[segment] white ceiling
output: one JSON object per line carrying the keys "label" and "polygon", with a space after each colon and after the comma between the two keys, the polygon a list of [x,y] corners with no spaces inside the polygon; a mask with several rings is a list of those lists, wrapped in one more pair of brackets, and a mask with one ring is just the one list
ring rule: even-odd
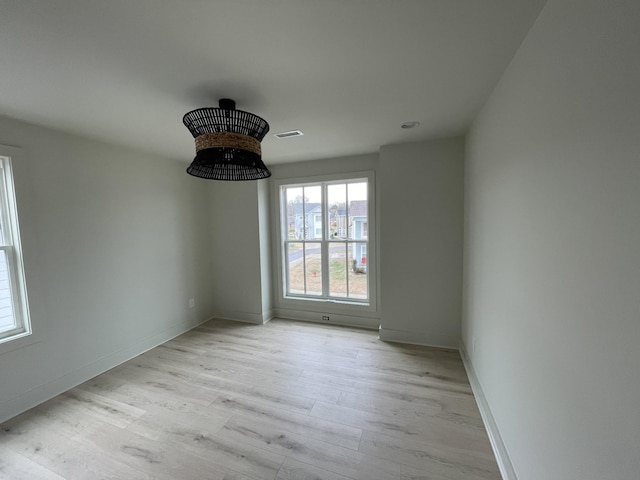
{"label": "white ceiling", "polygon": [[[193,139],[182,123],[184,112],[204,106],[216,106],[219,97],[235,98],[238,108],[262,116],[272,127],[263,144],[263,157],[268,164],[374,152],[382,145],[464,133],[503,72],[542,7],[544,0],[0,0],[0,114],[26,121],[142,149],[189,162],[194,156]],[[300,128],[305,136],[283,140],[275,139],[273,133]],[[401,122],[416,120],[422,124],[413,130],[400,129]]]}

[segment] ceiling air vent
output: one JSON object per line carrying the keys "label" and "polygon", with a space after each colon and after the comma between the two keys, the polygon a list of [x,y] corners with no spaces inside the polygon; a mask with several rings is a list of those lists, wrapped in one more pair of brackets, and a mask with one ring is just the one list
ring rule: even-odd
{"label": "ceiling air vent", "polygon": [[274,136],[280,139],[284,139],[303,135],[303,132],[299,130],[290,130],[292,131],[288,131],[274,134]]}

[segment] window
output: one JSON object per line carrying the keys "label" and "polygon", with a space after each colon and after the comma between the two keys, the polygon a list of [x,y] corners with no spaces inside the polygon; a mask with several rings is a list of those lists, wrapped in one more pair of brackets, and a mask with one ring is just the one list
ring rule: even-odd
{"label": "window", "polygon": [[280,185],[281,248],[283,269],[283,293],[285,298],[327,300],[369,305],[370,287],[367,257],[369,239],[369,178],[353,178],[355,179]]}
{"label": "window", "polygon": [[30,334],[30,326],[20,242],[13,178],[10,158],[0,156],[0,343]]}

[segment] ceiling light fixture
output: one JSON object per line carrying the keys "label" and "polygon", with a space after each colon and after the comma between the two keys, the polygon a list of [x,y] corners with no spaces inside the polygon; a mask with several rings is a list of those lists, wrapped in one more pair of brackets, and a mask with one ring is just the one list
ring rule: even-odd
{"label": "ceiling light fixture", "polygon": [[236,181],[255,180],[270,177],[271,173],[261,159],[261,142],[269,129],[268,123],[260,117],[251,113],[235,109],[235,101],[228,99],[219,99],[219,108],[202,108],[191,111],[184,115],[183,122],[195,139],[196,156],[186,172],[191,175],[202,178],[215,180]]}

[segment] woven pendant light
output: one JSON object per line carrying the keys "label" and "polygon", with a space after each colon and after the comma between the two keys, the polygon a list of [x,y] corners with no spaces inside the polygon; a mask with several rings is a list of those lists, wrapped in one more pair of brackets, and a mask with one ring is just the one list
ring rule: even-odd
{"label": "woven pendant light", "polygon": [[191,111],[184,115],[183,122],[195,139],[196,149],[196,156],[186,172],[194,176],[207,179],[231,181],[255,180],[270,177],[271,173],[261,159],[261,142],[269,129],[268,123],[263,119],[251,113],[235,109],[235,101],[228,99],[220,99],[218,108],[202,108]]}

